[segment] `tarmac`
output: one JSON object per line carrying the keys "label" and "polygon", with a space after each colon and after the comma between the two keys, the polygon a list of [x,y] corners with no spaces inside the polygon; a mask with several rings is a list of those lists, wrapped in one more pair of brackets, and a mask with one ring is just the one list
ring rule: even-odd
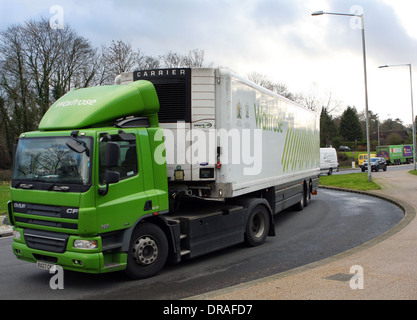
{"label": "tarmac", "polygon": [[188,298],[192,300],[413,300],[417,299],[417,219],[415,219],[417,204],[417,176],[411,174],[404,170],[389,170],[385,172],[378,172],[372,173],[372,179],[381,186],[382,190],[372,191],[363,193],[383,198],[400,206],[404,211],[404,218],[394,227],[372,240],[352,249],[323,260],[268,277]]}
{"label": "tarmac", "polygon": [[[385,199],[396,204],[404,210],[404,218],[394,227],[373,239],[359,246],[331,257],[281,273],[264,278],[215,291],[191,297],[187,300],[413,300],[417,299],[417,219],[415,219],[417,204],[417,176],[412,175],[405,170],[388,171],[372,173],[373,180],[381,186],[382,190],[366,192],[360,192]],[[2,225],[0,220],[0,237],[11,236],[11,226]]]}

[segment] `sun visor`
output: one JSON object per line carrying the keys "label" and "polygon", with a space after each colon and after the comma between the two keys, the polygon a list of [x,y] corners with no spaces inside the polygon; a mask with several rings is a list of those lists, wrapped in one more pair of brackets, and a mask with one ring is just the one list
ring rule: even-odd
{"label": "sun visor", "polygon": [[55,102],[44,115],[39,125],[39,130],[77,129],[82,128],[106,125],[112,125],[114,120],[133,115],[138,116],[155,116],[159,109],[159,101],[154,87],[152,83],[148,81],[141,80],[125,85],[116,85],[93,87],[73,90],[68,93]]}

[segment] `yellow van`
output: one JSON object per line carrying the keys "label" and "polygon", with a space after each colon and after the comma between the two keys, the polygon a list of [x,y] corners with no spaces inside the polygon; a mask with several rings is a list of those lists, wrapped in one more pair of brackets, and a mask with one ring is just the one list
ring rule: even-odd
{"label": "yellow van", "polygon": [[[363,163],[363,162],[367,160],[367,153],[363,153],[365,154],[359,154],[358,157],[358,164],[360,167]],[[375,156],[377,155],[372,153],[370,154],[371,158],[373,157],[377,157]]]}

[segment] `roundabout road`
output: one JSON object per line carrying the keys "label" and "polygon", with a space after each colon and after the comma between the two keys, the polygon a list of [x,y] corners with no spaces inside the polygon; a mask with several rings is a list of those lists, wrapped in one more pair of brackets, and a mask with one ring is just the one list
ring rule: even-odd
{"label": "roundabout road", "polygon": [[250,249],[243,245],[239,245],[175,265],[166,267],[159,275],[149,279],[134,281],[129,280],[121,273],[98,275],[83,274],[64,271],[64,290],[52,290],[49,286],[50,274],[46,271],[37,269],[35,265],[17,260],[11,252],[11,238],[0,238],[0,299],[159,299],[179,299],[219,289],[282,272],[329,257],[360,245],[365,242],[374,238],[396,225],[403,216],[403,211],[393,204],[378,198],[347,192],[319,189],[319,194],[312,199],[309,206],[302,211],[285,211],[275,217],[276,237],[269,237],[264,245]]}

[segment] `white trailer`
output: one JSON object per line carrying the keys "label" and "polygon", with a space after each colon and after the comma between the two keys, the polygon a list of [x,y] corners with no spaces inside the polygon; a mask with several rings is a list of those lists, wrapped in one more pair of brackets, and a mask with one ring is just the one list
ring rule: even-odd
{"label": "white trailer", "polygon": [[301,202],[305,205],[313,192],[317,189],[320,171],[319,118],[318,114],[224,69],[210,68],[177,68],[139,71],[122,74],[116,78],[116,84],[125,84],[138,80],[148,80],[154,84],[160,102],[159,121],[164,130],[166,145],[166,160],[164,154],[155,156],[167,162],[168,178],[172,189],[184,190],[196,196],[219,199],[232,198],[274,188],[275,194],[275,212]]}

